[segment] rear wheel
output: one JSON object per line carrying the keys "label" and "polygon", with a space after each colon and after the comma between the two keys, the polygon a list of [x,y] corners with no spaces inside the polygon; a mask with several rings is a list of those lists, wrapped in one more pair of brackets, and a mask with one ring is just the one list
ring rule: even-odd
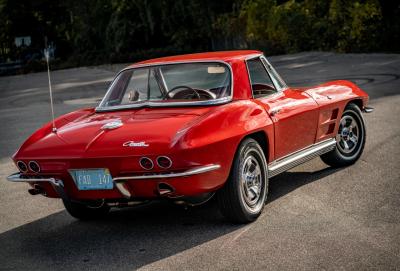
{"label": "rear wheel", "polygon": [[81,220],[90,220],[97,219],[103,217],[109,212],[110,208],[110,207],[105,204],[104,200],[85,203],[76,202],[68,200],[63,200],[64,205],[69,214],[74,217]]}
{"label": "rear wheel", "polygon": [[247,223],[255,220],[261,213],[264,207],[268,191],[267,164],[262,150],[260,146],[255,140],[248,138],[243,141],[238,148],[229,178],[223,188],[217,194],[217,198],[220,209],[223,215],[233,222],[242,223]]}
{"label": "rear wheel", "polygon": [[336,148],[328,153],[321,155],[321,159],[327,164],[334,167],[340,167],[347,166],[353,164],[358,160],[362,153],[364,148],[366,136],[365,126],[361,111],[355,104],[349,104],[345,109],[340,121],[338,132],[336,136]]}

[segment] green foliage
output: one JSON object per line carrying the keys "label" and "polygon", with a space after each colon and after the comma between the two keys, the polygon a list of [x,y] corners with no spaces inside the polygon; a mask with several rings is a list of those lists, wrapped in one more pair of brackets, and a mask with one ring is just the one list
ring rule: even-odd
{"label": "green foliage", "polygon": [[[56,58],[65,66],[96,64],[107,62],[133,61],[163,55],[202,51],[253,48],[264,50],[269,54],[295,52],[307,50],[333,50],[343,52],[400,51],[400,4],[383,0],[218,0],[87,0],[83,1],[71,0],[58,1],[46,0],[0,0],[0,62],[22,59],[34,70],[41,68],[40,59],[32,60],[33,52],[39,52],[44,46],[44,36],[56,45]],[[14,42],[15,36],[32,36],[32,44],[30,48],[16,48]]]}
{"label": "green foliage", "polygon": [[351,43],[350,51],[362,51],[379,50],[380,41],[379,40],[380,34],[379,32],[382,27],[382,16],[378,1],[368,1],[363,4],[356,2],[350,9],[352,19],[350,29],[350,36],[349,43]]}
{"label": "green foliage", "polygon": [[[379,2],[374,0],[360,1],[335,0],[327,1],[310,0],[300,1],[292,0],[279,4],[272,0],[245,1],[242,16],[246,17],[247,25],[246,33],[248,42],[273,53],[283,53],[310,50],[334,50],[342,52],[364,52],[385,50],[385,44],[380,39],[383,20]],[[387,36],[392,33],[382,33]]]}

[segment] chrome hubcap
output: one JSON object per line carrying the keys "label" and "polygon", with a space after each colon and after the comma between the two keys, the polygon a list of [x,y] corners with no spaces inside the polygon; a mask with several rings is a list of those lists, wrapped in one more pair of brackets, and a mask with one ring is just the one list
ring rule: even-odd
{"label": "chrome hubcap", "polygon": [[343,116],[340,122],[339,131],[338,130],[337,140],[338,144],[337,145],[340,151],[344,153],[350,153],[355,150],[358,144],[360,133],[359,127],[356,121],[352,116],[346,115],[347,116]]}
{"label": "chrome hubcap", "polygon": [[254,157],[250,155],[244,160],[241,178],[241,184],[243,197],[248,207],[253,208],[257,208],[257,204],[258,204],[262,195],[261,194],[263,186],[261,169],[258,160]]}

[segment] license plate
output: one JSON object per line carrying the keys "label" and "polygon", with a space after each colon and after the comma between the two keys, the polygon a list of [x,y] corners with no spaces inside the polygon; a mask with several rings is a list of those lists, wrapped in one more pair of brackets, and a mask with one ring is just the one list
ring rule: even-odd
{"label": "license plate", "polygon": [[79,190],[106,190],[113,189],[113,184],[112,177],[108,169],[85,169],[81,170],[70,170],[70,174],[71,174]]}

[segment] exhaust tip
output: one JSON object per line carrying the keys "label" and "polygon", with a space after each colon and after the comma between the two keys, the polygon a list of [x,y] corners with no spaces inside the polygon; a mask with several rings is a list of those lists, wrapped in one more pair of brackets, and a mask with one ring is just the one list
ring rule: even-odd
{"label": "exhaust tip", "polygon": [[28,190],[29,194],[33,195],[37,195],[40,194],[44,195],[46,194],[45,191],[40,185],[36,184],[35,183],[34,187]]}
{"label": "exhaust tip", "polygon": [[169,195],[175,192],[175,189],[170,185],[166,183],[158,183],[157,187],[157,191],[160,196],[164,196]]}

